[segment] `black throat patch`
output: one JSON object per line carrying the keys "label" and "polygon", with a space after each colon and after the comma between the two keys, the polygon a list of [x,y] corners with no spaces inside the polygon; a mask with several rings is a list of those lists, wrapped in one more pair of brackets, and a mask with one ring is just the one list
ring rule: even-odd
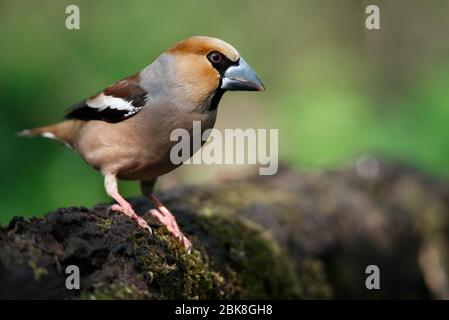
{"label": "black throat patch", "polygon": [[[212,96],[211,101],[207,109],[209,111],[211,111],[216,110],[222,97],[226,90],[222,89],[219,87]],[[221,80],[220,82],[220,87],[221,85]]]}

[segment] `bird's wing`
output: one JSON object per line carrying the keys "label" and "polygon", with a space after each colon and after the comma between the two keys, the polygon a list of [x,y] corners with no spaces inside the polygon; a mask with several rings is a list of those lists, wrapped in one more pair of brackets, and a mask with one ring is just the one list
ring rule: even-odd
{"label": "bird's wing", "polygon": [[88,99],[82,101],[70,107],[67,111],[66,118],[70,119],[91,120],[101,120],[109,122],[120,122],[138,113],[145,104],[147,97],[147,92],[141,87],[136,79],[136,75],[116,83],[110,86],[96,95]]}

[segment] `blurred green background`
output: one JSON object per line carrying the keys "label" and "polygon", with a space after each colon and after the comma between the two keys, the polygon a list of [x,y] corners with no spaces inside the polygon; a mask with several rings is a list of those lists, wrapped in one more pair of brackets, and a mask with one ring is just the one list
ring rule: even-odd
{"label": "blurred green background", "polygon": [[[349,162],[366,153],[382,155],[410,163],[433,175],[449,177],[449,0],[423,1],[316,1],[231,1],[10,1],[0,0],[0,139],[2,155],[0,159],[0,223],[6,223],[15,215],[36,216],[58,207],[74,205],[91,206],[101,201],[109,201],[104,191],[101,175],[84,164],[77,155],[58,144],[44,139],[27,140],[15,137],[15,132],[25,128],[43,125],[59,121],[66,107],[141,69],[176,41],[194,35],[208,35],[218,37],[234,45],[258,73],[268,89],[265,93],[228,93],[221,102],[217,127],[222,128],[279,128],[281,160],[303,170],[336,167]],[[184,166],[161,179],[161,187],[167,187],[181,181],[188,183],[212,180],[235,169],[227,167]],[[365,7],[371,3],[379,5],[381,12],[381,30],[369,31],[364,29]],[[78,4],[81,12],[81,30],[70,31],[65,28],[65,7],[70,4]],[[138,183],[126,182],[120,186],[126,196],[139,194]]]}

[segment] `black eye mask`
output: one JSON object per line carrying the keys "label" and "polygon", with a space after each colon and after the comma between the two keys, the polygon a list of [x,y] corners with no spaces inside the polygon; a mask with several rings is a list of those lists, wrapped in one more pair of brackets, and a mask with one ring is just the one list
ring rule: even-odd
{"label": "black eye mask", "polygon": [[[211,51],[207,56],[208,59],[212,65],[219,73],[221,77],[223,76],[225,72],[230,66],[239,64],[239,60],[238,60],[234,62],[225,56],[225,55],[218,51]],[[220,57],[219,61],[214,61],[214,57],[218,55]]]}

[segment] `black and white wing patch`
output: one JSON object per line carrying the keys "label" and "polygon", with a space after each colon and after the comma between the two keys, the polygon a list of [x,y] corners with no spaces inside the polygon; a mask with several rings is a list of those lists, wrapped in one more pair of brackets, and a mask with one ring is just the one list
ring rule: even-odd
{"label": "black and white wing patch", "polygon": [[96,95],[88,99],[74,105],[67,110],[66,118],[70,119],[91,120],[101,120],[109,122],[120,122],[138,113],[145,104],[147,97],[147,92],[139,86],[136,82],[125,79],[113,85]]}

